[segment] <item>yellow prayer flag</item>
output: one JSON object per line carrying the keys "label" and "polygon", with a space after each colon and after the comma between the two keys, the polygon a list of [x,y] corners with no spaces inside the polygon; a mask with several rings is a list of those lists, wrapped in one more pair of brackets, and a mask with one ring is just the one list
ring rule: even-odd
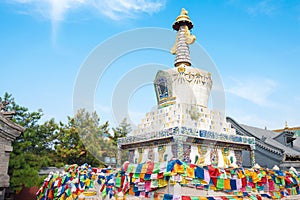
{"label": "yellow prayer flag", "polygon": [[187,176],[191,178],[195,178],[194,171],[194,169],[189,166],[187,166]]}

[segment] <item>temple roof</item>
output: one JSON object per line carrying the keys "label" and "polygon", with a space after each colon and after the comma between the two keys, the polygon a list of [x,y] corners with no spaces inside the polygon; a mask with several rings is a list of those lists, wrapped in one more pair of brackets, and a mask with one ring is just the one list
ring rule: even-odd
{"label": "temple roof", "polygon": [[290,147],[286,146],[275,140],[275,139],[278,135],[279,134],[272,131],[259,128],[246,125],[242,124],[240,124],[244,129],[253,134],[253,136],[259,139],[264,140],[265,143],[269,144],[278,148],[282,149],[285,153],[286,154],[290,156],[299,156],[300,154],[300,152]]}
{"label": "temple roof", "polygon": [[300,134],[300,126],[294,127],[289,127],[286,125],[287,126],[281,129],[276,129],[272,131],[277,132],[283,132],[285,130],[292,131],[297,133],[298,131]]}
{"label": "temple roof", "polygon": [[298,150],[299,152],[300,150],[300,126],[296,126],[298,127],[287,127],[280,129],[272,130],[277,133],[281,133],[286,130],[289,131],[294,132],[296,138],[293,143],[294,147],[294,149]]}
{"label": "temple roof", "polygon": [[25,128],[15,123],[9,119],[1,112],[0,113],[0,124],[1,122],[0,137],[6,138],[4,139],[11,141],[16,140],[14,139],[20,135],[20,134],[26,130]]}
{"label": "temple roof", "polygon": [[276,152],[279,150],[287,156],[298,157],[300,156],[300,152],[293,148],[286,146],[275,140],[275,139],[279,134],[270,130],[263,129],[255,127],[242,124],[239,124],[231,118],[227,116],[227,121],[228,121],[233,125],[241,127],[246,132],[248,136],[251,136],[256,138],[256,142],[257,144],[262,146],[270,151]]}
{"label": "temple roof", "polygon": [[299,151],[300,151],[300,137],[298,136],[294,142],[294,148]]}

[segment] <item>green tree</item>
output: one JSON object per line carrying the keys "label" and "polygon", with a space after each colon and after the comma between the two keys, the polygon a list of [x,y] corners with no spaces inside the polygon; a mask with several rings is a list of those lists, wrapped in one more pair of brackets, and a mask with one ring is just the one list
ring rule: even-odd
{"label": "green tree", "polygon": [[[130,124],[128,123],[126,118],[124,118],[121,123],[120,123],[118,127],[114,128],[112,128],[113,132],[113,136],[111,133],[109,136],[110,139],[113,146],[113,151],[111,152],[114,152],[113,156],[117,158],[118,149],[117,144],[118,139],[124,137],[126,137],[130,132],[131,134],[132,129]],[[125,162],[128,158],[128,151],[125,151],[121,150],[121,163]]]}
{"label": "green tree", "polygon": [[[19,136],[13,143],[13,151],[11,154],[9,166],[10,184],[13,190],[19,190],[23,187],[29,187],[41,184],[43,177],[39,177],[38,173],[42,167],[55,166],[59,167],[68,164],[81,164],[88,163],[94,166],[106,166],[103,161],[105,156],[111,157],[116,156],[116,145],[107,137],[109,134],[109,123],[100,124],[100,119],[96,112],[90,113],[83,109],[78,111],[74,117],[67,117],[67,123],[60,122],[56,123],[54,119],[49,120],[40,124],[40,120],[43,115],[42,110],[31,112],[28,108],[18,105],[10,94],[5,93],[3,98],[0,98],[1,101],[6,101],[10,103],[6,108],[7,111],[16,111],[12,119],[15,122],[26,128],[26,131]],[[115,138],[126,135],[128,128],[124,123],[114,130],[116,134]]]}
{"label": "green tree", "polygon": [[103,161],[102,156],[106,149],[108,145],[106,141],[104,136],[109,133],[109,126],[108,122],[103,123],[105,124],[100,124],[100,119],[96,112],[90,113],[83,109],[80,109],[75,115],[74,117],[68,117],[68,121],[67,124],[60,123],[59,131],[56,134],[56,141],[54,147],[57,155],[61,158],[61,162],[68,164],[82,164],[87,163],[93,166],[103,166],[105,165]]}
{"label": "green tree", "polygon": [[43,115],[42,110],[31,112],[25,107],[18,105],[15,101],[11,94],[5,93],[3,98],[0,98],[0,101],[5,101],[9,103],[6,108],[7,111],[15,111],[15,114],[12,119],[14,122],[26,128],[26,131],[19,136],[12,144],[13,148],[13,152],[11,152],[10,157],[9,168],[8,172],[10,176],[10,185],[13,190],[19,190],[24,186],[29,187],[37,185],[41,182],[41,178],[39,177],[38,173],[42,166],[47,166],[53,164],[53,162],[51,158],[54,154],[52,147],[52,139],[53,133],[57,128],[57,124],[52,120],[46,122],[40,125],[38,123],[42,116]]}
{"label": "green tree", "polygon": [[130,124],[128,123],[126,118],[124,118],[121,123],[120,123],[118,127],[114,128],[112,128],[113,132],[113,135],[110,134],[109,137],[114,145],[117,146],[117,141],[119,138],[126,137],[130,132],[131,134],[132,129]]}

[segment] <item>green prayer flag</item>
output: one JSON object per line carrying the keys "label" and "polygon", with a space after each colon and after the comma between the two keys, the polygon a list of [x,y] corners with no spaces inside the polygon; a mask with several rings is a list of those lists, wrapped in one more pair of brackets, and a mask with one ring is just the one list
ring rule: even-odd
{"label": "green prayer flag", "polygon": [[284,187],[285,185],[285,179],[283,177],[281,180],[281,183]]}
{"label": "green prayer flag", "polygon": [[253,200],[257,200],[257,197],[255,195],[251,195],[250,198]]}
{"label": "green prayer flag", "polygon": [[160,163],[155,163],[154,166],[153,173],[159,173],[160,171]]}
{"label": "green prayer flag", "polygon": [[94,181],[92,180],[91,179],[90,186],[88,187],[93,188],[94,188]]}
{"label": "green prayer flag", "polygon": [[71,196],[71,189],[69,187],[65,192],[67,197]]}
{"label": "green prayer flag", "polygon": [[50,189],[52,185],[53,181],[54,180],[50,180],[47,188]]}
{"label": "green prayer flag", "polygon": [[134,173],[136,170],[136,166],[138,165],[133,164],[132,167],[132,171],[130,172]]}
{"label": "green prayer flag", "polygon": [[80,176],[80,181],[83,182],[85,181],[85,179],[83,175]]}
{"label": "green prayer flag", "polygon": [[158,187],[158,180],[152,180],[151,183],[151,188],[155,188]]}
{"label": "green prayer flag", "polygon": [[138,173],[134,173],[133,176],[134,178],[138,179],[140,176],[140,174]]}
{"label": "green prayer flag", "polygon": [[277,198],[281,198],[281,196],[279,192],[274,192],[275,197]]}
{"label": "green prayer flag", "polygon": [[102,192],[102,197],[104,198],[106,195],[106,187],[105,187]]}
{"label": "green prayer flag", "polygon": [[197,184],[201,184],[201,183],[200,179],[193,179],[192,182],[192,184],[196,185]]}
{"label": "green prayer flag", "polygon": [[216,185],[217,189],[224,189],[224,179],[218,178],[217,181],[217,187]]}
{"label": "green prayer flag", "polygon": [[119,188],[121,187],[121,177],[116,177],[116,181],[115,186]]}
{"label": "green prayer flag", "polygon": [[165,171],[164,174],[164,176],[171,176],[171,171]]}
{"label": "green prayer flag", "polygon": [[190,196],[191,200],[199,200],[199,197],[191,196],[191,198]]}
{"label": "green prayer flag", "polygon": [[225,197],[229,200],[236,200],[236,198],[231,196],[230,196]]}
{"label": "green prayer flag", "polygon": [[54,190],[54,197],[56,197],[58,193],[58,190],[57,186]]}
{"label": "green prayer flag", "polygon": [[66,178],[66,176],[63,176],[62,181],[62,183],[64,183]]}
{"label": "green prayer flag", "polygon": [[133,172],[132,171],[133,165],[131,164],[129,164],[126,172],[129,173]]}
{"label": "green prayer flag", "polygon": [[294,187],[291,189],[292,195],[296,195],[297,193],[296,188]]}
{"label": "green prayer flag", "polygon": [[220,178],[225,179],[227,178],[226,174],[222,173],[221,175],[220,173]]}

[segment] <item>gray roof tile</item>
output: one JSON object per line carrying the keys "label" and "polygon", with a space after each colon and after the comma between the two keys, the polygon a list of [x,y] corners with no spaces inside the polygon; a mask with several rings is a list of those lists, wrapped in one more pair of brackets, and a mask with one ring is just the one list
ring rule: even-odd
{"label": "gray roof tile", "polygon": [[285,152],[286,155],[293,156],[300,156],[300,152],[290,147],[288,147],[273,139],[275,137],[279,134],[270,130],[261,129],[256,127],[249,126],[247,125],[241,124],[239,125],[254,136],[262,140],[263,137],[265,137],[265,143],[266,143],[281,149]]}

